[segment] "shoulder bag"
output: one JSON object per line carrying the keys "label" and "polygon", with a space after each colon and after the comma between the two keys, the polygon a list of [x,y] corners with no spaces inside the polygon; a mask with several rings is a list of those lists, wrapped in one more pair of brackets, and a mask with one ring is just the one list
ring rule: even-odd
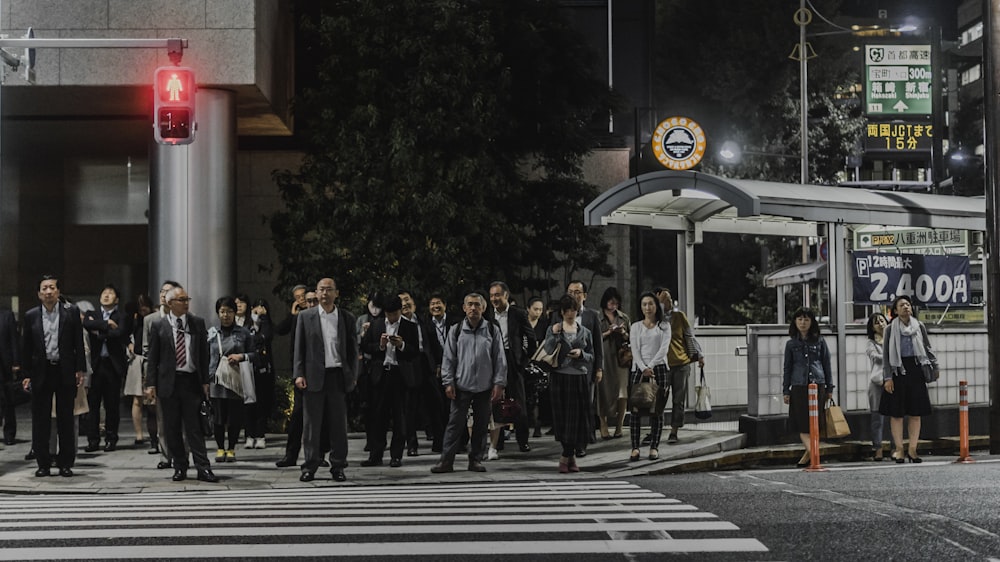
{"label": "shoulder bag", "polygon": [[695,406],[695,417],[698,419],[710,419],[712,415],[710,397],[711,399],[711,390],[705,379],[704,368],[700,368],[700,377],[699,384],[695,386],[697,400]]}
{"label": "shoulder bag", "polygon": [[659,394],[659,386],[653,377],[645,378],[640,377],[640,381],[633,385],[629,396],[629,400],[631,411],[635,413],[648,410],[653,411],[657,404],[657,398]]}
{"label": "shoulder bag", "polygon": [[544,344],[540,345],[531,358],[532,363],[544,365],[554,369],[559,367],[558,359],[562,344],[561,342],[557,344],[552,352],[547,352],[544,348]]}

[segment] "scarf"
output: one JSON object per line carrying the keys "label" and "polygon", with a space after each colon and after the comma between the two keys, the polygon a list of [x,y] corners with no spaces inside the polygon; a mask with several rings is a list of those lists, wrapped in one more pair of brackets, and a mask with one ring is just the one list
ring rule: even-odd
{"label": "scarf", "polygon": [[911,317],[908,325],[902,325],[898,317],[892,320],[890,326],[891,330],[890,337],[887,342],[888,348],[890,367],[891,365],[893,372],[903,375],[905,371],[902,367],[902,359],[900,355],[900,339],[902,335],[909,336],[919,364],[929,364],[930,362],[927,356],[923,341],[922,331],[922,325],[916,318]]}

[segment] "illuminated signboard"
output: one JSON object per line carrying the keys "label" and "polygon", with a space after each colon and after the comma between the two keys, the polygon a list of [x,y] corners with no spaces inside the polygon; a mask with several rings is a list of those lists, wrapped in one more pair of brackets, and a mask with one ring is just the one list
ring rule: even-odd
{"label": "illuminated signboard", "polygon": [[933,74],[930,45],[865,45],[865,68],[866,112],[870,115],[895,115],[899,116],[930,115],[932,111]]}
{"label": "illuminated signboard", "polygon": [[908,153],[929,152],[932,148],[933,126],[929,123],[869,122],[865,129],[865,149],[866,153],[879,152]]}

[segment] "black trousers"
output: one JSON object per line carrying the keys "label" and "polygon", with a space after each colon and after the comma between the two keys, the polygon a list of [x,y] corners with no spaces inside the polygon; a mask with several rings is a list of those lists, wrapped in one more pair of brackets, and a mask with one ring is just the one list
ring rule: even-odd
{"label": "black trousers", "polygon": [[14,395],[15,391],[11,385],[16,383],[0,381],[0,406],[3,412],[3,431],[4,439],[8,441],[13,441],[16,437],[17,422]]}
{"label": "black trousers", "polygon": [[174,390],[170,398],[157,394],[158,406],[162,411],[164,426],[162,433],[172,456],[171,461],[175,470],[188,470],[189,460],[185,451],[184,440],[185,435],[195,467],[200,470],[209,469],[210,463],[206,453],[205,436],[202,432],[200,417],[200,403],[206,396],[196,374],[179,372],[175,376]]}
{"label": "black trousers", "polygon": [[331,468],[343,468],[347,466],[348,443],[345,383],[343,369],[339,367],[325,369],[325,380],[321,391],[303,391],[303,435],[304,461],[301,467],[302,471],[315,472],[321,464],[323,453],[321,444],[323,428],[328,428]]}
{"label": "black trousers", "polygon": [[366,422],[370,458],[381,459],[387,444],[386,435],[391,423],[393,437],[389,446],[391,458],[402,458],[406,440],[406,389],[398,366],[384,367],[379,383],[371,389],[371,417]]}
{"label": "black trousers", "polygon": [[419,441],[417,434],[422,419],[426,420],[433,438],[432,447],[436,449],[442,448],[444,430],[447,419],[443,414],[442,389],[435,377],[428,373],[422,373],[420,385],[407,389],[407,447],[411,449],[418,449]]}
{"label": "black trousers", "polygon": [[120,396],[122,385],[122,375],[115,370],[111,359],[101,357],[92,376],[91,386],[88,392],[89,413],[87,417],[87,436],[89,444],[97,444],[100,440],[100,409],[103,401],[105,411],[105,443],[117,443],[119,437],[120,415]]}
{"label": "black trousers", "polygon": [[49,449],[49,443],[51,432],[51,414],[54,395],[57,421],[58,448],[57,465],[61,468],[72,468],[75,462],[77,439],[74,423],[73,406],[77,390],[75,384],[60,384],[59,380],[62,375],[58,364],[46,366],[45,384],[36,385],[33,383],[31,389],[32,403],[32,446],[36,454],[38,468],[49,468],[51,464],[51,457]]}
{"label": "black trousers", "polygon": [[521,412],[514,422],[515,434],[518,443],[522,445],[528,443],[529,434],[531,426],[529,418],[526,397],[524,377],[522,368],[515,363],[512,352],[508,349],[506,352],[508,371],[508,376],[505,394],[508,398],[514,398],[521,406]]}

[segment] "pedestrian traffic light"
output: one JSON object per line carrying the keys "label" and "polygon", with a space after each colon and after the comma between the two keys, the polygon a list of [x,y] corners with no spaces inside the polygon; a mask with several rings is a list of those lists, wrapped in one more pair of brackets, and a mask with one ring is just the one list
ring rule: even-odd
{"label": "pedestrian traffic light", "polygon": [[183,67],[168,66],[156,68],[154,79],[154,137],[157,143],[175,145],[193,143],[196,128],[195,115],[195,96],[196,86],[193,69]]}

